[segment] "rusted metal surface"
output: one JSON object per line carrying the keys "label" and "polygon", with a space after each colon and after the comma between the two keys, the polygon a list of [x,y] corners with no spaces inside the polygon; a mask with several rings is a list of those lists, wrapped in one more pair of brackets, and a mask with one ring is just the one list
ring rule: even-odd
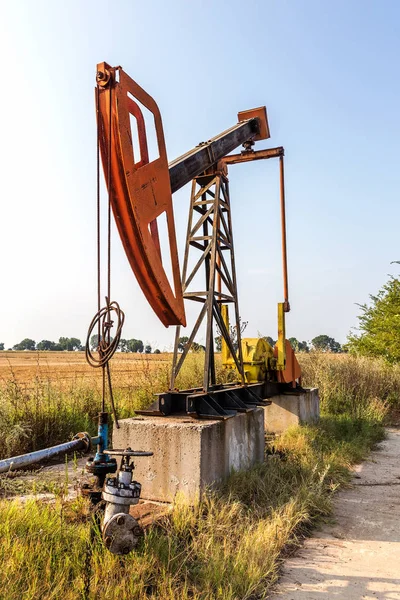
{"label": "rusted metal surface", "polygon": [[[216,383],[214,359],[214,329],[216,324],[227,344],[236,364],[242,384],[245,384],[240,339],[240,328],[236,274],[228,178],[219,171],[201,176],[193,180],[188,226],[182,277],[183,295],[185,299],[199,302],[203,304],[188,340],[178,360],[178,346],[181,328],[177,327],[170,389],[175,387],[175,380],[194,341],[202,322],[206,318],[206,340],[204,358],[203,390],[207,391]],[[233,304],[235,312],[234,322],[238,333],[238,356],[233,346],[221,312],[221,300]],[[206,275],[206,290],[191,291],[192,282],[202,266]],[[190,254],[200,250],[200,256],[192,270],[188,272]],[[200,229],[204,235],[199,236]]]}
{"label": "rusted metal surface", "polygon": [[284,155],[284,147],[277,147],[275,148],[271,148],[255,151],[252,150],[248,151],[243,151],[239,154],[229,155],[222,158],[220,161],[226,165],[230,165],[259,160],[274,158],[276,158]]}
{"label": "rusted metal surface", "polygon": [[285,196],[284,165],[284,147],[277,147],[258,151],[251,150],[242,152],[238,154],[226,156],[220,161],[227,166],[251,161],[275,158],[279,158],[280,188],[280,201],[281,223],[282,245],[283,286],[284,288],[284,309],[286,313],[290,311],[288,283],[287,253],[286,232],[286,219]]}
{"label": "rusted metal surface", "polygon": [[[154,100],[120,68],[112,68],[104,62],[97,66],[98,100],[98,119],[100,148],[107,185],[111,194],[111,204],[118,230],[132,269],[150,305],[165,326],[181,324],[185,326],[185,316],[181,285],[167,156],[160,112]],[[173,282],[173,289],[169,281],[162,264],[156,219],[164,214],[166,215]],[[149,163],[145,121],[140,107],[135,99],[150,111],[154,118],[159,157]],[[136,118],[139,148],[133,148],[130,114]]]}
{"label": "rusted metal surface", "polygon": [[258,135],[253,138],[253,141],[258,141],[270,138],[270,133],[267,115],[266,108],[265,106],[256,108],[243,111],[238,113],[238,121],[241,122],[253,118],[257,118],[259,123],[259,131]]}
{"label": "rusted metal surface", "polygon": [[283,275],[284,297],[284,309],[286,313],[290,311],[288,283],[287,254],[286,235],[286,219],[285,196],[284,169],[284,158],[282,154],[279,158],[280,176],[280,197],[281,219],[282,245],[282,255]]}
{"label": "rusted metal surface", "polygon": [[[278,376],[278,382],[285,384],[291,384],[293,388],[296,388],[296,380],[299,380],[299,385],[301,385],[301,369],[296,357],[293,349],[289,341],[285,339],[285,352],[286,356],[285,367],[284,369],[277,372]],[[278,349],[275,345],[274,353],[277,358],[278,356]]]}
{"label": "rusted metal surface", "polygon": [[140,500],[138,504],[130,507],[130,513],[138,522],[142,529],[146,529],[158,521],[165,518],[172,512],[173,508],[172,504],[153,502],[155,501]]}

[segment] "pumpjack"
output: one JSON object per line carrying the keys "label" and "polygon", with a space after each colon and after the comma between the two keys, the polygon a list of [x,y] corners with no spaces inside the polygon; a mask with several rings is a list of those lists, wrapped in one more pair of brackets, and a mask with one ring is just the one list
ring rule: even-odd
{"label": "pumpjack", "polygon": [[[182,156],[168,163],[161,116],[156,102],[119,67],[112,67],[104,62],[97,65],[96,86],[97,132],[97,210],[98,310],[89,327],[86,346],[86,358],[93,367],[102,368],[102,402],[98,423],[98,436],[92,437],[84,432],[77,434],[72,441],[47,449],[0,461],[0,472],[23,467],[53,456],[75,450],[87,452],[96,447],[95,455],[86,462],[86,470],[93,480],[80,486],[82,493],[90,499],[106,547],[115,555],[127,554],[136,546],[142,533],[138,522],[130,513],[130,507],[140,501],[141,485],[133,479],[134,459],[153,454],[142,450],[108,448],[109,417],[105,402],[107,393],[113,411],[115,428],[119,426],[114,406],[109,362],[118,347],[125,316],[117,302],[111,300],[110,224],[112,211],[128,260],[143,292],[161,322],[166,326],[176,326],[175,344],[169,389],[160,393],[151,407],[138,413],[163,416],[183,412],[194,418],[224,419],[269,403],[275,393],[301,393],[301,371],[293,351],[285,336],[285,315],[289,310],[285,214],[284,147],[253,150],[254,143],[270,138],[266,107],[239,112],[237,124],[208,141],[200,144]],[[263,338],[241,338],[228,172],[228,167],[247,161],[279,158],[284,298],[278,305],[278,339],[274,348]],[[176,387],[176,379],[202,325],[206,325],[203,380],[197,388],[181,390]],[[192,180],[189,216],[182,274],[179,267],[172,194]],[[101,309],[100,154],[108,190],[107,265],[108,269],[106,305]],[[221,334],[223,366],[232,372],[234,381],[224,385],[216,380],[214,341],[215,326]],[[184,300],[198,303],[201,309],[182,352],[178,353],[181,329],[186,325]],[[168,278],[163,263],[157,220],[166,215],[172,280]],[[147,126],[143,111],[150,113],[156,134],[156,156],[150,160]],[[232,307],[236,341],[234,345],[230,333],[228,305]],[[96,330],[98,343],[97,354],[93,350],[89,340]],[[194,286],[202,270],[205,276],[199,290]],[[238,154],[230,154],[242,144],[243,150]]]}
{"label": "pumpjack", "polygon": [[[239,112],[237,124],[208,141],[201,144],[168,164],[161,114],[155,101],[120,67],[112,67],[104,62],[97,65],[96,87],[98,131],[98,139],[111,208],[129,263],[147,300],[164,326],[176,326],[176,330],[170,389],[160,393],[150,408],[138,413],[164,416],[182,411],[195,418],[228,418],[241,411],[252,410],[255,406],[268,404],[271,397],[280,393],[297,393],[301,391],[301,371],[293,350],[285,336],[285,315],[290,309],[288,287],[283,147],[254,150],[254,143],[270,138],[266,106]],[[272,158],[279,158],[284,298],[278,305],[278,339],[274,348],[263,338],[241,338],[228,169],[231,165]],[[194,389],[181,390],[176,387],[176,379],[202,325],[205,329],[205,343],[203,381]],[[172,194],[192,181],[188,226],[182,274],[180,271],[175,229]],[[223,367],[232,371],[234,382],[223,384],[216,382],[214,338],[216,326],[221,335]],[[186,326],[184,300],[200,304],[199,314],[182,352],[178,352],[182,327]],[[168,279],[163,263],[157,221],[164,215],[167,223],[172,280]],[[154,122],[157,149],[156,158],[149,159],[148,134],[144,111],[150,113]],[[231,340],[228,308],[231,304],[237,344]],[[205,276],[200,290],[193,286],[202,270]],[[244,146],[240,154],[230,154],[240,146]]]}

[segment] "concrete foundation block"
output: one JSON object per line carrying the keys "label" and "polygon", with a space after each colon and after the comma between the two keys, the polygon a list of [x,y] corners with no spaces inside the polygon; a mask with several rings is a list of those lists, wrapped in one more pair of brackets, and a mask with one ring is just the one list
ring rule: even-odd
{"label": "concrete foundation block", "polygon": [[205,488],[226,478],[232,470],[245,470],[264,459],[264,413],[262,407],[247,413],[239,413],[235,416],[224,421],[208,420],[192,420],[185,415],[181,416],[157,417],[143,416],[120,420],[120,429],[113,428],[113,447],[151,451],[155,454],[151,457],[136,458],[135,463],[134,479],[142,483],[142,499],[171,502],[178,492],[182,492],[188,500],[192,501],[202,493]]}
{"label": "concrete foundation block", "polygon": [[320,413],[320,404],[319,400],[318,389],[314,388],[312,389],[307,389],[304,394],[296,395],[281,395],[271,398],[272,402],[269,406],[263,408],[265,424],[265,431],[269,433],[282,433],[291,426],[306,423],[310,423],[318,421]]}

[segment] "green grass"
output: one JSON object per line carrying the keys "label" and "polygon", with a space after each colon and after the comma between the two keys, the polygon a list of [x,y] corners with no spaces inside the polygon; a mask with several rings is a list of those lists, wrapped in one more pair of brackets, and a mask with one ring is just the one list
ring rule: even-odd
{"label": "green grass", "polygon": [[[88,545],[90,526],[86,506],[82,499],[66,503],[60,496],[53,505],[34,501],[23,504],[17,500],[0,501],[0,569],[1,596],[3,600],[64,599],[84,597],[88,549],[91,555],[90,599],[124,599],[258,600],[267,597],[271,587],[276,581],[282,559],[318,521],[330,514],[333,491],[349,481],[351,465],[362,460],[384,434],[383,423],[390,405],[397,402],[397,373],[387,372],[390,384],[378,364],[374,366],[374,378],[368,376],[369,362],[346,362],[347,357],[335,361],[332,357],[315,355],[304,359],[308,363],[303,367],[307,384],[318,384],[322,390],[323,415],[318,425],[292,428],[268,446],[265,462],[249,471],[235,473],[217,490],[207,495],[192,508],[178,498],[171,514],[147,532],[138,551],[120,560],[107,552],[97,538]],[[152,384],[149,380],[141,399],[129,402],[144,402]],[[185,384],[189,384],[192,373],[187,372]]]}
{"label": "green grass", "polygon": [[384,401],[389,411],[398,409],[400,405],[400,365],[392,366],[382,359],[375,358],[357,357],[347,354],[336,354],[312,352],[308,354],[300,353],[298,357],[302,370],[304,386],[318,386],[323,411],[332,414],[340,414],[345,413],[354,418],[365,414],[365,410],[374,411],[375,404],[379,408],[382,401]]}

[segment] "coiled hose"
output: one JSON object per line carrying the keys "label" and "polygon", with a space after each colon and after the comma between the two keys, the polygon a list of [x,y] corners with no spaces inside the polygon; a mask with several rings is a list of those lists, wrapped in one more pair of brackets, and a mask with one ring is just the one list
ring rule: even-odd
{"label": "coiled hose", "polygon": [[[120,344],[121,335],[125,317],[124,313],[116,301],[110,302],[106,297],[106,306],[100,309],[95,315],[89,325],[86,342],[85,353],[87,362],[94,368],[103,368],[103,381],[102,410],[105,411],[105,371],[107,372],[108,386],[112,410],[116,426],[119,428],[119,426],[114,403],[109,362]],[[97,328],[99,338],[96,350],[98,354],[96,357],[91,348],[90,341],[93,331]],[[111,329],[114,327],[113,312],[116,318],[116,328],[114,337],[111,336]]]}

